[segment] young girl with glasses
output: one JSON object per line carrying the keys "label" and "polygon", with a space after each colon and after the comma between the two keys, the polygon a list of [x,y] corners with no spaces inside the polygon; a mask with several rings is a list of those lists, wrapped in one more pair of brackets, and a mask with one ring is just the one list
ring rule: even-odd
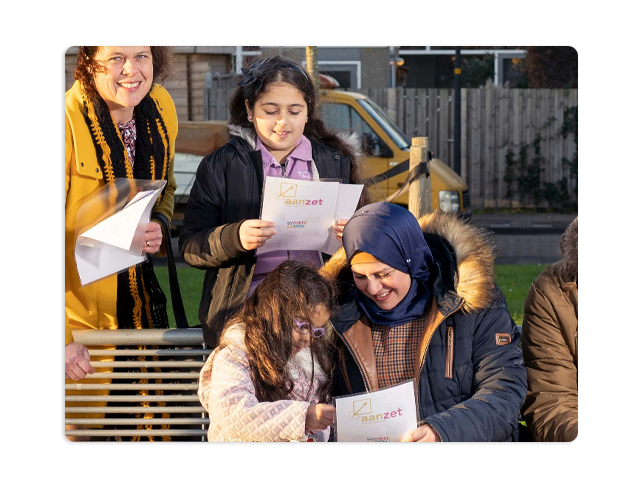
{"label": "young girl with glasses", "polygon": [[279,265],[262,281],[245,303],[243,309],[230,320],[224,330],[219,347],[210,355],[200,374],[198,395],[210,418],[208,441],[327,441],[336,410],[329,404],[333,365],[331,358],[329,336],[331,332],[328,323],[334,300],[334,289],[313,267],[301,262],[286,260]]}

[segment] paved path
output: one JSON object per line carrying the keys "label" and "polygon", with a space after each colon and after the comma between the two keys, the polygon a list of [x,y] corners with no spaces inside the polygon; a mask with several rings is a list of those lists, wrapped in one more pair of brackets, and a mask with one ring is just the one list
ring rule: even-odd
{"label": "paved path", "polygon": [[558,242],[561,235],[576,216],[571,214],[516,213],[499,213],[495,214],[474,214],[471,219],[475,225],[483,227],[493,232],[499,246],[500,253],[494,263],[519,265],[526,264],[548,264],[559,260],[560,256],[558,246]]}
{"label": "paved path", "polygon": [[495,261],[496,264],[524,265],[527,264],[550,264],[560,259],[558,248],[558,243],[560,234],[540,234],[536,235],[500,234],[495,233],[495,237],[499,243],[500,253]]}
{"label": "paved path", "polygon": [[485,227],[497,233],[510,234],[508,233],[521,234],[535,234],[552,233],[561,235],[576,216],[572,214],[538,213],[507,213],[486,214],[473,214],[472,219],[473,223],[479,226]]}

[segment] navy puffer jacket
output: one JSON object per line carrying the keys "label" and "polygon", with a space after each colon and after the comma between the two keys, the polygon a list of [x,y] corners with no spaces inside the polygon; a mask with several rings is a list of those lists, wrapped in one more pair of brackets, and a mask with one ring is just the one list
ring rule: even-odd
{"label": "navy puffer jacket", "polygon": [[[450,215],[437,211],[420,219],[419,223],[435,260],[430,281],[434,298],[431,306],[434,310],[423,334],[415,363],[417,385],[418,421],[433,427],[443,441],[518,441],[518,420],[527,389],[527,376],[519,344],[519,332],[511,317],[502,294],[494,284],[493,247],[486,233]],[[369,321],[360,311],[347,292],[353,283],[342,247],[321,271],[337,283],[341,291],[339,311],[331,321],[338,336],[337,365],[334,381],[334,396],[366,392],[378,384]]]}

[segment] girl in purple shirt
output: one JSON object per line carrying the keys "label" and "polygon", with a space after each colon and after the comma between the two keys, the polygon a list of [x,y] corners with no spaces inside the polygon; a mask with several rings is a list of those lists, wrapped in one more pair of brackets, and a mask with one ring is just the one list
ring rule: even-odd
{"label": "girl in purple shirt", "polygon": [[[312,84],[308,75],[298,65],[279,58],[272,58],[254,63],[240,83],[244,99],[244,106],[248,121],[252,124],[256,134],[255,149],[261,152],[264,173],[264,177],[271,176],[301,180],[319,180],[312,156],[311,143],[304,134],[309,114],[306,96],[307,90],[301,90],[297,84],[288,82],[283,76],[276,76],[272,82],[264,83],[272,75],[289,70],[300,76],[301,81]],[[324,263],[320,252],[284,250],[258,255],[248,296],[270,271],[286,259],[293,259],[306,262],[318,268]],[[275,234],[274,223],[257,219],[248,219],[240,227],[240,241],[245,250],[253,250],[262,246]],[[334,228],[337,237],[341,242],[342,232],[348,217],[335,222]]]}
{"label": "girl in purple shirt", "polygon": [[[229,131],[232,137],[226,145],[204,158],[199,168],[186,210],[180,244],[181,253],[188,264],[206,270],[199,315],[207,342],[214,346],[227,318],[231,317],[268,273],[287,258],[309,263],[319,269],[324,259],[318,251],[283,250],[257,255],[255,251],[275,235],[274,223],[259,219],[263,181],[268,176],[307,180],[331,179],[345,183],[364,183],[360,169],[362,159],[358,139],[346,138],[327,130],[317,112],[315,88],[310,77],[298,64],[279,56],[257,61],[247,70],[231,100]],[[348,216],[334,223],[334,230],[340,242]],[[370,202],[364,191],[358,207]]]}

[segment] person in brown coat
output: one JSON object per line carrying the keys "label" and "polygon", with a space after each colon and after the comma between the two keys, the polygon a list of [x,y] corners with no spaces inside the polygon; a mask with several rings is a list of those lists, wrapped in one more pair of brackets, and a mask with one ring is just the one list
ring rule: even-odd
{"label": "person in brown coat", "polygon": [[521,341],[524,359],[528,374],[528,393],[521,412],[534,441],[574,441],[578,432],[578,218],[574,219],[559,240],[559,246],[563,259],[547,267],[533,283],[525,302]]}

